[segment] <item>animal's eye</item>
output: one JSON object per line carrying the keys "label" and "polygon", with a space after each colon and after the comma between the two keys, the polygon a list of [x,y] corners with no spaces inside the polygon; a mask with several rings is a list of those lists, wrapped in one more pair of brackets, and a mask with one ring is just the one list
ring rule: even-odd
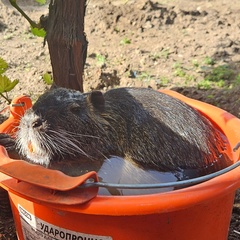
{"label": "animal's eye", "polygon": [[79,113],[80,111],[80,105],[76,103],[72,103],[70,106],[70,111],[73,113]]}

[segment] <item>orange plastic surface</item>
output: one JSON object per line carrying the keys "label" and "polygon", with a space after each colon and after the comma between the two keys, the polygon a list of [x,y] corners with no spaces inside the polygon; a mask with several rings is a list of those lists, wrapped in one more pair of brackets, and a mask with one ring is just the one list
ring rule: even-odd
{"label": "orange plastic surface", "polygon": [[87,202],[96,197],[98,192],[98,188],[84,189],[86,188],[75,188],[71,190],[65,191],[55,191],[48,188],[40,187],[37,186],[26,182],[17,182],[16,184],[16,180],[12,178],[9,178],[9,179],[2,181],[2,184],[3,188],[10,192],[12,192],[22,197],[27,200],[42,203],[40,204],[46,203],[50,204],[73,205],[82,204]]}
{"label": "orange plastic surface", "polygon": [[[118,197],[118,205],[115,205],[115,209],[111,208],[112,212],[109,214],[103,215],[88,213],[82,213],[83,209],[87,208],[89,210],[96,200],[100,201],[98,197],[85,204],[75,206],[74,208],[70,207],[64,209],[60,206],[55,204],[48,205],[35,203],[30,202],[10,192],[10,198],[14,204],[12,208],[14,212],[16,226],[18,233],[19,240],[24,240],[23,234],[22,221],[19,215],[18,205],[19,205],[37,217],[60,228],[59,230],[69,229],[73,231],[103,236],[109,236],[112,238],[94,237],[86,238],[82,237],[63,238],[66,239],[123,240],[207,240],[227,240],[229,225],[234,196],[234,192],[227,194],[222,194],[221,196],[202,203],[196,204],[172,211],[161,204],[159,200],[154,213],[146,214],[142,211],[150,206],[153,202],[146,202],[140,198],[134,199],[138,207],[136,211],[131,214],[124,215],[121,210],[127,205],[125,197]],[[107,212],[112,202],[104,198],[104,208],[101,210]],[[169,198],[169,205],[174,205],[175,203],[172,198]],[[157,199],[161,199],[161,194],[154,196]],[[184,192],[185,198],[188,199],[187,192]],[[51,231],[49,226],[46,230]],[[64,239],[55,237],[54,239]],[[30,238],[34,240],[39,238]],[[132,206],[132,201],[129,205]],[[142,205],[139,204],[142,201]]]}
{"label": "orange plastic surface", "polygon": [[98,192],[98,188],[84,189],[77,189],[77,187],[89,179],[91,179],[94,181],[98,181],[98,178],[96,172],[90,172],[78,177],[71,177],[66,175],[59,171],[53,171],[45,168],[41,166],[31,164],[21,160],[13,160],[9,158],[4,148],[0,145],[0,172],[14,178],[7,178],[2,174],[0,174],[0,178],[1,184],[6,190],[10,189],[30,199],[35,199],[39,201],[51,203],[66,204],[80,204],[90,200],[96,196]]}
{"label": "orange plastic surface", "polygon": [[0,125],[0,132],[3,133],[7,133],[11,135],[15,135],[13,134],[15,133],[20,120],[24,113],[27,109],[31,108],[32,104],[31,99],[27,96],[23,95],[13,99],[13,100],[10,105],[10,115],[8,119]]}
{"label": "orange plastic surface", "polygon": [[71,190],[75,188],[83,183],[89,179],[93,179],[94,181],[98,181],[97,173],[93,171],[77,177],[71,177],[66,175],[61,172],[56,170],[54,171],[43,167],[38,165],[31,164],[25,161],[21,160],[14,160],[9,158],[5,149],[0,145],[0,172],[1,172],[18,180],[33,184],[37,186],[54,190],[65,191]]}

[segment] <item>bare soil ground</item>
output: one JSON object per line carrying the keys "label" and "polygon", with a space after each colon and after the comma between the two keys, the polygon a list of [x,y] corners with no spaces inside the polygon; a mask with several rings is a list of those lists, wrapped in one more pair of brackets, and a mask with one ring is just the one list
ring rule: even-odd
{"label": "bare soil ground", "polygon": [[[85,68],[85,78],[84,87],[85,91],[96,89],[106,90],[114,87],[123,86],[150,87],[155,89],[168,88],[173,89],[187,96],[216,105],[230,112],[240,118],[240,18],[240,5],[239,0],[232,0],[230,4],[229,0],[194,0],[190,1],[184,0],[164,0],[160,1],[138,0],[89,0],[85,20],[85,28],[89,44],[87,62]],[[20,83],[9,94],[10,99],[23,93],[31,95],[33,100],[50,87],[42,80],[42,75],[47,72],[51,72],[51,66],[47,46],[43,47],[43,39],[35,37],[30,33],[28,23],[16,10],[12,8],[7,0],[0,0],[0,57],[4,58],[10,65],[6,75],[12,79],[19,79]],[[240,239],[240,194],[237,193],[233,210],[231,225],[229,232],[229,240]],[[19,4],[30,17],[37,21],[41,15],[48,12],[48,5],[40,6],[32,0],[18,0]],[[0,210],[0,239],[16,239],[13,222],[10,217],[6,217]],[[0,109],[7,105],[4,99],[0,99]]]}

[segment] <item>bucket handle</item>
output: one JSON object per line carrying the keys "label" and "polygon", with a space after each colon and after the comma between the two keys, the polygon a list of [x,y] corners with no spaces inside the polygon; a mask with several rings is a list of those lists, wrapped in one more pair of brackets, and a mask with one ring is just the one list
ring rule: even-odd
{"label": "bucket handle", "polygon": [[194,178],[180,181],[176,182],[170,182],[151,184],[121,184],[109,183],[99,182],[85,183],[79,186],[79,188],[102,187],[107,188],[133,189],[145,189],[164,188],[173,187],[180,188],[187,187],[193,185],[194,185],[205,182],[214,178],[222,175],[235,169],[240,166],[240,160],[233,164],[223,169],[213,173],[199,177]]}
{"label": "bucket handle", "polygon": [[[233,164],[225,168],[207,175],[202,176],[190,179],[174,182],[170,182],[151,184],[119,184],[111,183],[99,182],[85,183],[79,186],[79,188],[101,187],[106,188],[110,188],[131,189],[144,189],[165,188],[181,188],[202,183],[217,177],[229,172],[239,167],[240,165],[240,154],[239,157],[237,161]],[[234,153],[235,152],[240,148],[240,141],[233,149]],[[239,183],[239,188],[240,186],[240,181]]]}

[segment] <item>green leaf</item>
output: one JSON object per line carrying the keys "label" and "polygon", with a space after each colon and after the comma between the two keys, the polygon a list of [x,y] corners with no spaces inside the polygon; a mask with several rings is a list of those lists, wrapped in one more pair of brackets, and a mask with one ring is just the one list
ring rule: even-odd
{"label": "green leaf", "polygon": [[8,67],[8,65],[5,60],[0,57],[0,74],[4,73],[7,69]]}
{"label": "green leaf", "polygon": [[41,5],[42,5],[46,4],[46,0],[34,0],[37,2]]}
{"label": "green leaf", "polygon": [[40,28],[35,28],[31,27],[31,32],[36,36],[41,37],[45,37],[46,36],[46,32],[43,28],[39,29]]}
{"label": "green leaf", "polygon": [[11,91],[19,82],[20,81],[16,79],[12,81],[6,76],[4,75],[0,75],[0,93],[7,92]]}
{"label": "green leaf", "polygon": [[131,44],[131,40],[126,37],[123,37],[125,38],[120,41],[120,45],[122,45]]}
{"label": "green leaf", "polygon": [[53,81],[53,80],[50,74],[49,73],[45,73],[43,76],[43,79],[46,84],[51,85],[52,85]]}

